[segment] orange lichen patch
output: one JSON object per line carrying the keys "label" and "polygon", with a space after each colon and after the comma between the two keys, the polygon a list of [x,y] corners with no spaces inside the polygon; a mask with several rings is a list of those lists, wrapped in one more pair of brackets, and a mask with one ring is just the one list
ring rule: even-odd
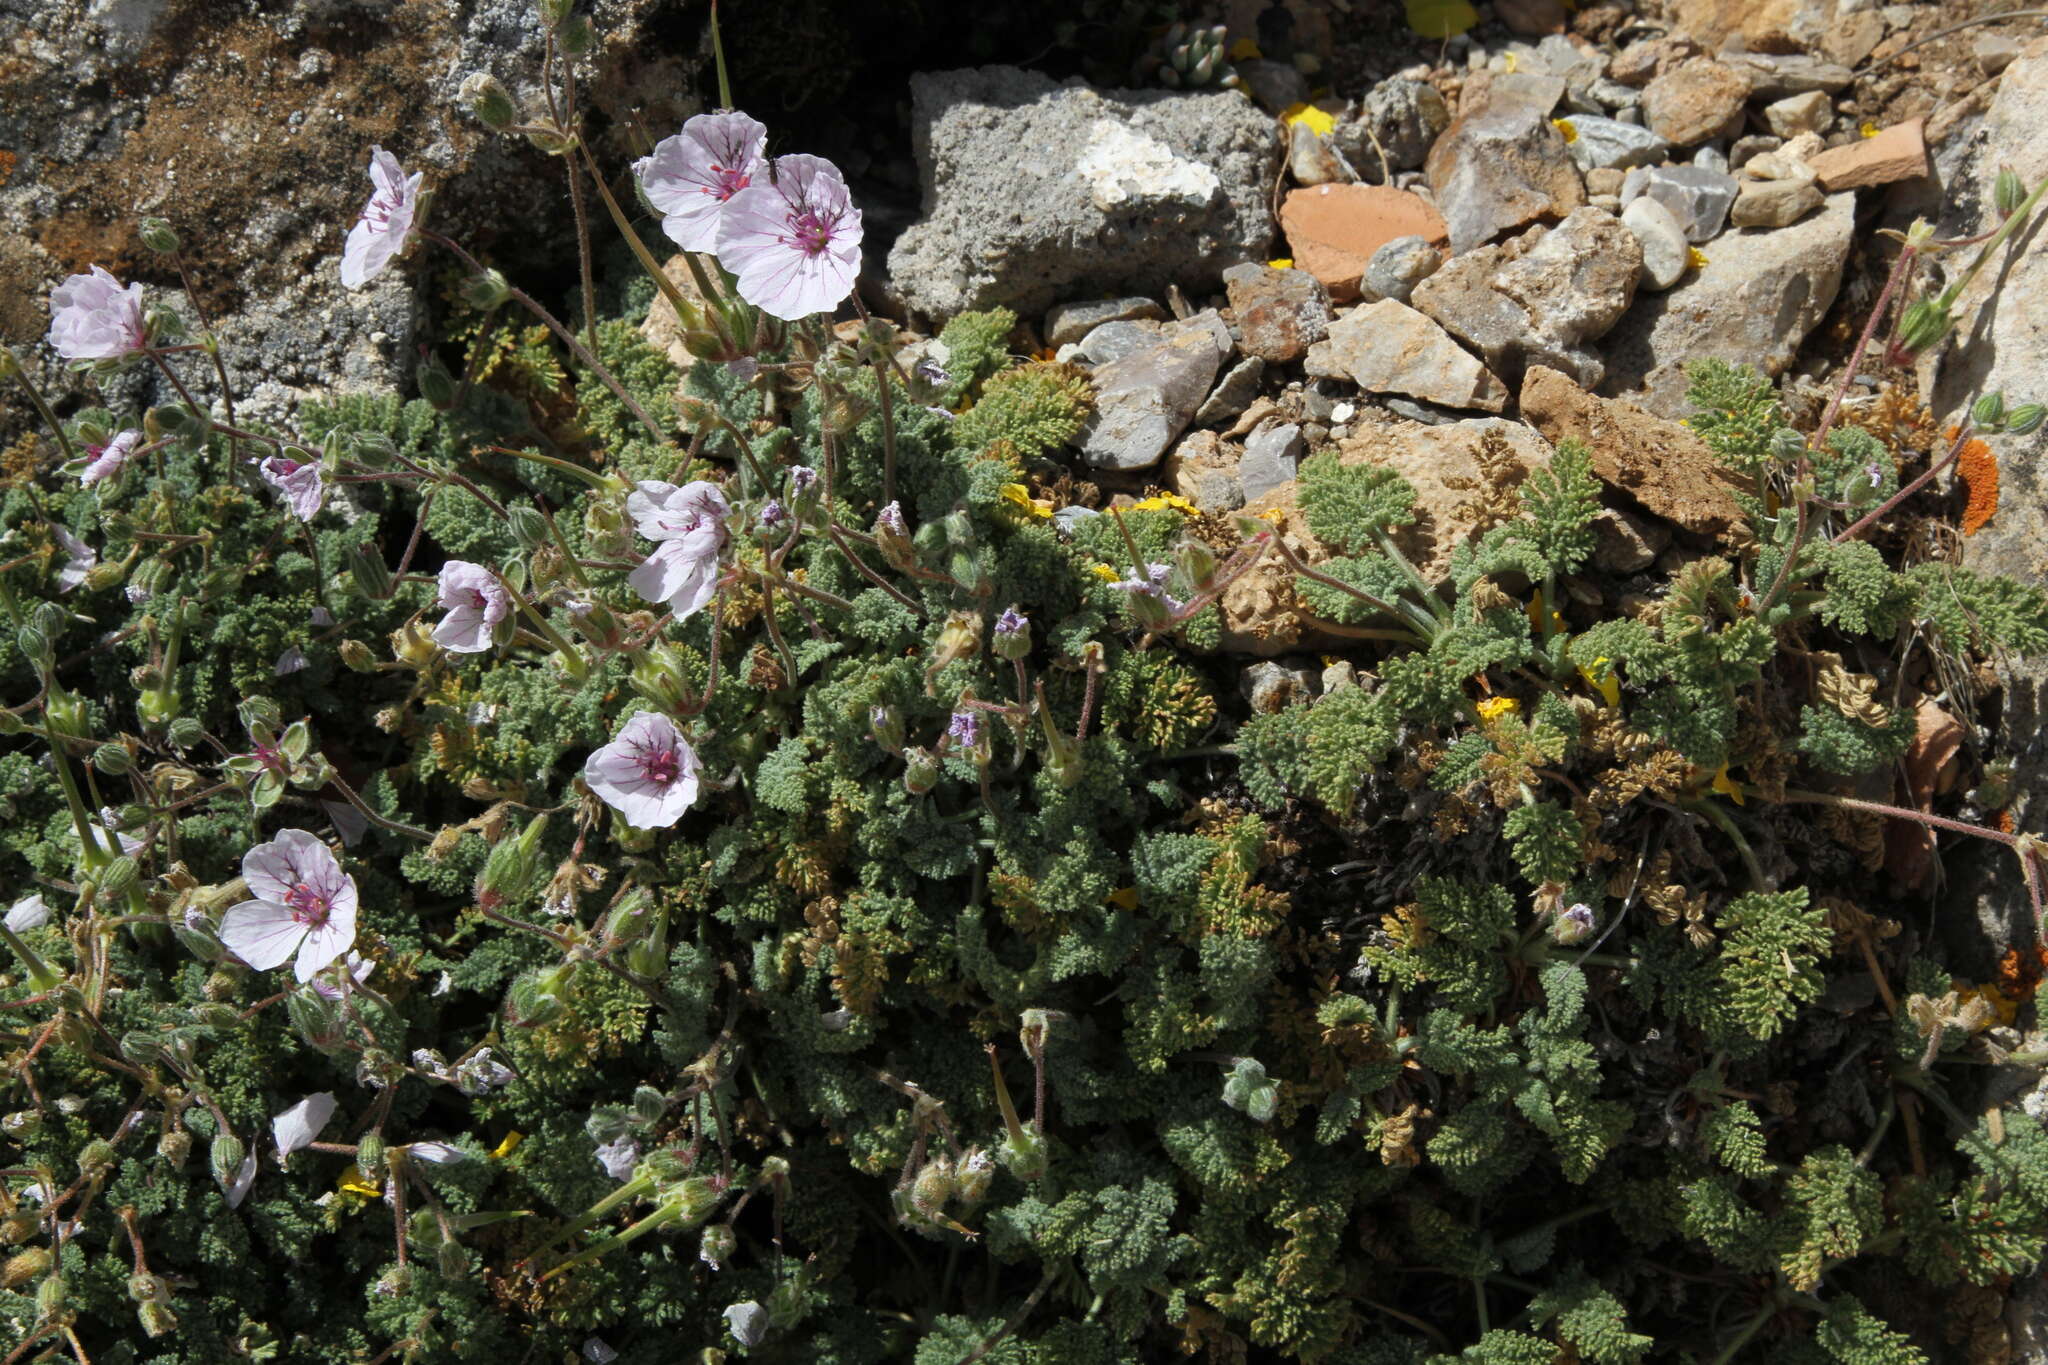
{"label": "orange lichen patch", "polygon": [[2048,969],[2048,949],[2038,944],[2030,948],[2016,947],[2007,951],[1999,962],[1996,979],[1997,988],[2008,997],[2023,998],[2032,994]]}
{"label": "orange lichen patch", "polygon": [[2015,818],[2009,809],[2002,809],[1993,813],[1990,819],[1990,825],[2001,833],[2012,834],[2016,826]]}
{"label": "orange lichen patch", "polygon": [[6,182],[10,178],[18,159],[17,154],[10,150],[0,148],[0,183]]}
{"label": "orange lichen patch", "polygon": [[[1999,507],[2000,473],[1996,457],[1987,443],[1979,438],[1971,438],[1964,445],[1956,461],[1956,471],[1966,490],[1967,500],[1960,521],[1962,533],[1966,536],[1972,535],[1989,523]],[[1949,439],[1954,440],[1955,428],[1950,428]]]}

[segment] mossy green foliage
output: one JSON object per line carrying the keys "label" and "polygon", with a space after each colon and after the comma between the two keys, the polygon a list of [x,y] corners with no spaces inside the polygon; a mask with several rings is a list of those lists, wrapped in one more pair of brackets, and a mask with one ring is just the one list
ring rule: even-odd
{"label": "mossy green foliage", "polygon": [[[676,418],[678,383],[734,425],[705,421],[695,460],[533,335],[468,330],[478,382],[445,410],[359,396],[308,409],[300,436],[353,480],[337,511],[289,520],[217,435],[93,488],[50,478],[0,495],[22,533],[4,573],[15,627],[33,627],[79,697],[64,768],[33,731],[0,739],[0,869],[55,909],[23,943],[73,981],[45,994],[21,970],[1,981],[13,1060],[0,1151],[8,1261],[0,1317],[107,1363],[568,1358],[594,1336],[632,1363],[718,1350],[773,1360],[1628,1362],[1734,1343],[1854,1364],[1923,1358],[1872,1279],[1949,1286],[2026,1272],[2048,1239],[2048,1134],[2016,1108],[1948,1128],[1963,1099],[1969,1027],[1931,1035],[1830,987],[1868,965],[1840,952],[1886,893],[1777,799],[1884,769],[1913,734],[1898,668],[1908,642],[1951,663],[2048,646],[2048,603],[2037,592],[1857,541],[1800,545],[1764,495],[1782,479],[1771,390],[1725,369],[1702,373],[1697,428],[1750,486],[1753,539],[1742,555],[1695,559],[1625,615],[1588,578],[1600,488],[1569,443],[1519,487],[1519,509],[1461,547],[1432,593],[1392,534],[1415,496],[1394,474],[1320,455],[1304,464],[1301,506],[1331,553],[1300,590],[1312,613],[1362,631],[1355,682],[1239,722],[1213,609],[1149,632],[1112,580],[1161,562],[1190,597],[1215,531],[1169,504],[1056,529],[1030,503],[1038,462],[1074,435],[1091,400],[1079,372],[1009,354],[1014,317],[967,314],[946,327],[945,412],[837,348],[794,367],[697,366],[686,377],[612,319],[598,351],[647,411]],[[203,929],[242,853],[283,827],[348,834],[366,971],[347,1005],[221,958]],[[740,536],[717,604],[663,623],[624,586],[623,479],[717,476],[743,516],[786,494],[784,465],[831,466],[831,501],[788,544]],[[641,708],[670,714],[703,765],[698,805],[670,830],[629,828],[579,783],[583,758]],[[433,572],[446,557],[487,563],[524,591],[523,633],[480,655],[431,647]],[[139,848],[131,896],[82,858],[60,775],[117,811]],[[312,1093],[339,1101],[324,1150],[269,1151],[272,1117]],[[1879,943],[1879,964],[1919,1013],[1962,1010],[1934,965]],[[0,641],[0,682],[13,702],[45,681],[29,634]],[[1848,432],[1813,463],[1834,500],[1876,457]],[[73,593],[51,525],[90,539],[103,569]],[[889,492],[908,522],[908,545],[867,541]],[[1033,635],[1013,663],[992,623],[1006,607]],[[976,710],[978,749],[944,738],[961,710]],[[1896,1117],[1914,1106],[1920,1170]]]}

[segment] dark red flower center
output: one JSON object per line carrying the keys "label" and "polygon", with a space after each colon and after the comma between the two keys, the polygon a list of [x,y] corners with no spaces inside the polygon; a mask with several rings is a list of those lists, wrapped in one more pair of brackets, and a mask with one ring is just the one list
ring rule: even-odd
{"label": "dark red flower center", "polygon": [[330,898],[302,882],[294,885],[286,897],[286,903],[296,922],[316,928],[326,924],[331,908]]}

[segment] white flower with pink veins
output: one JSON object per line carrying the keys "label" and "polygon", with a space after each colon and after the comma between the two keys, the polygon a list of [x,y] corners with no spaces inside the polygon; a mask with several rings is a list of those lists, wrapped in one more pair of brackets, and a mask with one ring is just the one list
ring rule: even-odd
{"label": "white flower with pink veins", "polygon": [[231,907],[223,916],[217,933],[223,944],[254,969],[269,971],[296,956],[295,975],[303,983],[345,955],[355,940],[358,895],[355,883],[320,839],[305,830],[282,830],[276,839],[248,850],[242,862],[243,877],[253,898]]}
{"label": "white flower with pink veins", "polygon": [[666,603],[679,620],[693,614],[709,602],[716,587],[720,558],[728,539],[725,523],[731,509],[716,485],[700,480],[679,487],[657,481],[640,481],[626,503],[640,535],[657,543],[657,549],[629,576],[628,584],[646,600]]}
{"label": "white flower with pink veins", "polygon": [[583,773],[585,784],[634,828],[668,828],[693,805],[698,795],[700,764],[694,752],[670,720],[657,712],[638,711],[629,719],[612,742],[591,754]]}

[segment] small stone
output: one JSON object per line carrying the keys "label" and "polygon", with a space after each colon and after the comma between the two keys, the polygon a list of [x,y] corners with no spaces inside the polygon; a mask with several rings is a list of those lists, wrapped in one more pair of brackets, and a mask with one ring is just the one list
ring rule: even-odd
{"label": "small stone", "polygon": [[1296,268],[1308,271],[1325,286],[1333,300],[1358,298],[1361,278],[1373,254],[1387,241],[1415,234],[1438,244],[1447,241],[1447,226],[1434,208],[1419,195],[1382,186],[1354,185],[1326,185],[1291,191],[1282,203],[1281,221]]}
{"label": "small stone", "polygon": [[1823,188],[1831,193],[1923,177],[1930,173],[1924,137],[1924,118],[1916,118],[1883,130],[1874,136],[1818,153],[1809,160]]}
{"label": "small stone", "polygon": [[1729,174],[1729,167],[1726,155],[1716,143],[1709,143],[1696,148],[1690,163],[1693,167],[1722,175]]}
{"label": "small stone", "polygon": [[1092,329],[1080,343],[1080,356],[1090,364],[1103,365],[1160,343],[1162,330],[1161,324],[1145,320],[1106,322]]}
{"label": "small stone", "polygon": [[1407,305],[1388,299],[1356,308],[1332,324],[1328,339],[1310,349],[1305,368],[1316,377],[1349,377],[1368,393],[1398,393],[1453,407],[1501,412],[1509,395],[1505,385],[1431,319]]}
{"label": "small stone", "polygon": [[1241,508],[1246,500],[1236,472],[1242,456],[1238,448],[1224,441],[1214,431],[1196,430],[1181,439],[1166,460],[1161,471],[1165,486],[1194,503],[1206,514],[1223,515]]}
{"label": "small stone", "polygon": [[1596,568],[1612,573],[1633,573],[1648,568],[1670,541],[1669,533],[1663,526],[1650,519],[1617,507],[1604,507],[1594,516],[1593,529],[1596,537],[1593,561]]}
{"label": "small stone", "polygon": [[1778,150],[1783,144],[1783,140],[1774,136],[1753,134],[1738,138],[1730,148],[1729,158],[1730,169],[1741,169],[1757,156]]}
{"label": "small stone", "polygon": [[1117,298],[1059,304],[1049,310],[1044,319],[1045,338],[1054,347],[1081,340],[1091,331],[1106,322],[1143,320],[1164,321],[1168,316],[1164,308],[1152,299],[1140,297]]}
{"label": "small stone", "polygon": [[1525,36],[1560,33],[1569,22],[1570,12],[1563,0],[1494,0],[1494,14],[1510,31]]}
{"label": "small stone", "polygon": [[1311,273],[1297,269],[1276,269],[1253,262],[1227,268],[1223,277],[1231,308],[1235,314],[1243,352],[1276,363],[1291,363],[1327,333],[1330,311],[1327,292]]}
{"label": "small stone", "polygon": [[1212,338],[1205,331],[1192,331],[1110,362],[1096,371],[1097,409],[1081,435],[1081,455],[1089,467],[1138,471],[1155,465],[1186,426],[1210,390],[1221,361]]}
{"label": "small stone", "polygon": [[1320,692],[1320,672],[1304,666],[1283,664],[1272,660],[1262,660],[1245,667],[1240,676],[1240,691],[1255,714],[1273,714],[1291,705],[1308,703]]}
{"label": "small stone", "polygon": [[1743,183],[1731,214],[1731,222],[1738,228],[1774,228],[1787,226],[1821,206],[1825,197],[1811,184],[1787,180],[1751,180]]}
{"label": "small stone", "polygon": [[1265,366],[1265,361],[1255,355],[1248,355],[1227,371],[1198,410],[1194,419],[1195,425],[1202,427],[1216,426],[1240,414],[1258,393]]}
{"label": "small stone", "polygon": [[1562,33],[1545,35],[1537,45],[1537,52],[1542,62],[1551,73],[1564,79],[1569,90],[1583,91],[1594,81],[1603,77],[1606,67],[1606,59],[1602,51]]}
{"label": "small stone", "polygon": [[1165,331],[1168,337],[1197,331],[1207,335],[1216,347],[1220,363],[1228,360],[1237,350],[1237,341],[1231,327],[1225,323],[1217,309],[1209,308],[1168,325]]}
{"label": "small stone", "polygon": [[1720,233],[1737,193],[1737,181],[1725,174],[1691,166],[1637,168],[1628,173],[1620,196],[1625,208],[1645,195],[1663,204],[1678,221],[1689,242],[1699,243],[1711,240]]}
{"label": "small stone", "polygon": [[1449,242],[1454,252],[1463,252],[1544,217],[1561,218],[1584,203],[1584,187],[1561,134],[1546,116],[1525,108],[1485,111],[1457,119],[1430,151],[1425,168],[1436,205],[1445,210]]}
{"label": "small stone", "polygon": [[1387,242],[1374,253],[1363,276],[1362,293],[1369,302],[1384,298],[1408,303],[1416,287],[1440,267],[1444,256],[1437,246],[1421,236],[1406,236]]}
{"label": "small stone", "polygon": [[1268,112],[1278,114],[1308,99],[1309,88],[1306,76],[1290,62],[1256,59],[1232,63],[1243,85]]}
{"label": "small stone", "polygon": [[1573,438],[1587,445],[1596,477],[1631,496],[1649,511],[1698,535],[1719,537],[1744,521],[1724,468],[1701,439],[1677,422],[1667,421],[1624,401],[1596,398],[1556,371],[1534,366],[1521,385],[1520,404],[1523,417],[1554,444]]}
{"label": "small stone", "polygon": [[1309,186],[1334,183],[1355,183],[1360,179],[1351,164],[1336,147],[1304,122],[1297,122],[1290,126],[1288,171],[1299,185]]}
{"label": "small stone", "polygon": [[2012,36],[1996,33],[1984,33],[1975,38],[1972,44],[1972,52],[1980,70],[1988,77],[1998,75],[2018,57],[2022,49],[2021,43]]}
{"label": "small stone", "polygon": [[1618,193],[1609,193],[1605,194],[1588,194],[1588,206],[1604,210],[1612,214],[1619,214],[1621,207],[1621,201]]}
{"label": "small stone", "polygon": [[1784,98],[1765,106],[1762,112],[1765,123],[1777,137],[1788,139],[1804,131],[1824,133],[1832,122],[1834,113],[1832,100],[1824,91],[1814,90]]}
{"label": "small stone", "polygon": [[1307,450],[1301,427],[1292,423],[1276,423],[1259,427],[1246,439],[1243,456],[1238,467],[1238,480],[1247,501],[1258,498],[1271,489],[1296,478],[1299,463]]}
{"label": "small stone", "polygon": [[1641,98],[1641,92],[1638,88],[1604,76],[1587,86],[1587,92],[1594,102],[1607,109],[1615,111],[1638,108]]}
{"label": "small stone", "polygon": [[1621,50],[1609,63],[1608,78],[1632,86],[1645,87],[1652,79],[1700,52],[1699,46],[1683,35],[1675,35],[1670,37],[1640,40]]}
{"label": "small stone", "polygon": [[1746,179],[1760,181],[1784,181],[1802,184],[1812,184],[1816,179],[1816,174],[1809,163],[1794,159],[1782,151],[1760,153],[1751,159],[1742,170]]}
{"label": "small stone", "polygon": [[1517,70],[1513,71],[1485,71],[1477,74],[1466,82],[1460,100],[1461,118],[1484,112],[1500,112],[1523,107],[1546,118],[1550,117],[1566,93],[1567,83],[1562,77],[1538,71]]}
{"label": "small stone", "polygon": [[1847,66],[1798,53],[1785,55],[1752,51],[1724,53],[1722,60],[1748,80],[1750,98],[1769,102],[1814,90],[1822,90],[1832,94],[1844,89],[1856,78]]}
{"label": "small stone", "polygon": [[1830,61],[1852,69],[1862,64],[1885,37],[1886,24],[1878,14],[1866,11],[1859,13],[1837,14],[1836,21],[1821,39],[1821,51]]}
{"label": "small stone", "polygon": [[1583,170],[1620,169],[1657,164],[1669,155],[1672,144],[1648,129],[1611,119],[1593,116],[1581,116],[1570,120],[1576,137],[1569,145],[1570,158]]}
{"label": "small stone", "polygon": [[1674,215],[1660,201],[1646,197],[1640,197],[1624,207],[1620,220],[1637,237],[1642,253],[1644,272],[1642,287],[1658,290],[1669,289],[1682,277],[1689,263],[1689,248],[1683,228]]}
{"label": "small stone", "polygon": [[1072,505],[1056,509],[1053,515],[1054,525],[1069,536],[1080,523],[1100,514],[1096,509]]}
{"label": "small stone", "polygon": [[1624,180],[1624,173],[1620,168],[1598,167],[1587,171],[1585,181],[1589,195],[1618,195]]}
{"label": "small stone", "polygon": [[1742,129],[1742,106],[1749,98],[1749,81],[1739,72],[1707,57],[1695,57],[1676,66],[1643,87],[1643,119],[1657,135],[1685,148],[1714,137],[1731,137]]}
{"label": "small stone", "polygon": [[1396,77],[1381,81],[1365,96],[1358,115],[1337,125],[1331,136],[1336,146],[1366,183],[1384,183],[1387,174],[1420,168],[1432,145],[1450,123],[1449,111],[1439,91],[1425,82]]}

